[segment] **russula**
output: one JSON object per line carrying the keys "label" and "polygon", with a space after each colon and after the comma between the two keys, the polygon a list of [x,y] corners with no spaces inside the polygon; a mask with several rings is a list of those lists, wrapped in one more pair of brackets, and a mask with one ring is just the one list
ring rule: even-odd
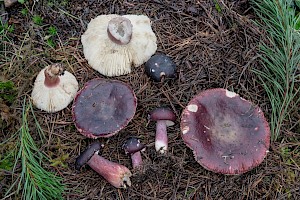
{"label": "russula", "polygon": [[167,128],[168,126],[172,126],[176,123],[173,122],[176,120],[176,117],[173,111],[170,109],[166,107],[161,107],[154,109],[150,114],[150,118],[152,121],[156,121],[156,130],[155,143],[155,147],[156,151],[158,151],[162,154],[163,154],[167,151],[168,147],[168,141]]}
{"label": "russula", "polygon": [[72,110],[73,120],[78,131],[85,136],[90,138],[109,137],[115,134],[125,127],[132,119],[136,111],[137,101],[135,94],[128,84],[115,80],[111,80],[100,78],[89,80],[77,94],[74,100]]}
{"label": "russula", "polygon": [[94,142],[84,151],[77,158],[75,162],[75,169],[78,170],[83,166],[86,164],[90,166],[90,167],[104,178],[112,185],[117,188],[126,188],[127,186],[131,186],[131,183],[130,178],[132,174],[128,168],[122,165],[108,160],[99,155],[99,152],[101,148],[101,144],[98,142]]}
{"label": "russula", "polygon": [[57,63],[58,64],[53,64],[46,67],[40,71],[36,78],[31,96],[32,96],[33,104],[38,108],[45,111],[53,113],[61,110],[67,107],[71,102],[76,94],[78,90],[78,83],[74,75],[69,72],[64,70],[64,68],[61,64]]}
{"label": "russula", "polygon": [[196,95],[188,104],[182,113],[181,120],[181,135],[186,145],[193,150],[196,161],[205,168],[211,171],[224,174],[241,174],[250,170],[259,165],[264,159],[268,151],[270,144],[270,129],[268,124],[261,109],[249,101],[242,98],[236,93],[220,88],[216,88],[203,91]]}
{"label": "russula", "polygon": [[163,54],[158,54],[153,56],[146,62],[145,67],[145,71],[146,73],[153,81],[158,82],[168,79],[176,78],[176,65],[171,59],[171,58]]}
{"label": "russula", "polygon": [[133,64],[136,68],[144,63],[156,52],[157,46],[156,42],[157,40],[155,35],[151,27],[150,20],[147,16],[141,15],[126,15],[122,16],[114,14],[107,15],[101,15],[91,20],[86,31],[82,36],[81,39],[84,55],[91,67],[106,76],[118,76],[127,74],[131,72],[131,67]]}
{"label": "russula", "polygon": [[143,163],[140,151],[144,149],[145,149],[145,145],[141,143],[139,139],[135,137],[131,137],[127,139],[122,146],[126,154],[130,154],[133,168],[135,169],[140,167],[142,164]]}

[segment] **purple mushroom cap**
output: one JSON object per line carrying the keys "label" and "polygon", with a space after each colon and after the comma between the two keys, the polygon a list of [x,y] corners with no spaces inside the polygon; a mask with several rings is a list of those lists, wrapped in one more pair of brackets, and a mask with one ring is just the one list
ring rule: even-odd
{"label": "purple mushroom cap", "polygon": [[139,139],[135,137],[131,137],[129,138],[124,142],[122,146],[126,154],[132,154],[137,152],[140,151],[145,148],[145,145],[141,143]]}
{"label": "purple mushroom cap", "polygon": [[167,122],[167,126],[171,126],[174,125],[174,121],[176,120],[176,117],[173,111],[167,107],[159,107],[151,111],[150,115],[149,115],[151,120],[155,121],[164,120]]}
{"label": "purple mushroom cap", "polygon": [[73,120],[78,131],[85,136],[90,138],[109,137],[115,134],[125,127],[131,120],[136,112],[137,102],[136,96],[130,86],[120,81],[99,78],[88,81],[85,85],[77,94],[74,101],[72,109]]}
{"label": "purple mushroom cap", "polygon": [[196,161],[205,168],[214,172],[226,174],[241,174],[250,170],[259,165],[264,159],[268,151],[270,144],[270,129],[262,111],[259,107],[242,98],[237,94],[221,88],[211,89],[201,92],[192,99],[184,110],[181,117],[181,134],[183,139],[187,146],[193,150]]}

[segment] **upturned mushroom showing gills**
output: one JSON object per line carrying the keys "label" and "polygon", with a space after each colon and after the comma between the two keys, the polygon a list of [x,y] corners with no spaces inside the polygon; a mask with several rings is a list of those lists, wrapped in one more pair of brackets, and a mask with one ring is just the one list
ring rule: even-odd
{"label": "upturned mushroom showing gills", "polygon": [[78,83],[74,75],[69,72],[64,70],[64,67],[60,64],[53,64],[48,66],[41,70],[36,78],[31,96],[33,101],[33,103],[36,107],[40,109],[51,113],[59,111],[67,107],[71,102],[76,94],[78,90]]}
{"label": "upturned mushroom showing gills", "polygon": [[184,110],[181,117],[181,134],[183,139],[187,146],[193,150],[196,161],[205,168],[214,172],[225,174],[241,174],[250,170],[259,165],[264,159],[268,151],[270,144],[270,129],[262,111],[259,107],[244,99],[235,93],[221,88],[204,90],[196,95],[188,104]]}
{"label": "upturned mushroom showing gills", "polygon": [[176,65],[171,59],[171,58],[163,54],[158,54],[153,56],[146,62],[145,67],[145,71],[148,76],[154,81],[157,82],[161,82],[165,80],[166,79],[171,79],[176,78]]}
{"label": "upturned mushroom showing gills", "polygon": [[90,138],[109,137],[115,134],[125,127],[132,119],[135,113],[137,105],[137,100],[135,94],[130,86],[121,81],[98,78],[88,81],[77,94],[73,103],[72,112],[75,125],[79,132],[85,136]]}
{"label": "upturned mushroom showing gills", "polygon": [[101,146],[99,142],[95,142],[92,144],[83,152],[80,155],[76,160],[75,165],[75,169],[78,170],[83,166],[86,164],[90,166],[90,167],[104,178],[112,185],[117,188],[126,188],[127,186],[131,186],[131,183],[130,178],[132,174],[128,168],[122,165],[108,160],[100,156],[99,153]]}
{"label": "upturned mushroom showing gills", "polygon": [[145,145],[141,143],[139,139],[135,137],[131,137],[127,139],[122,146],[126,154],[130,154],[133,168],[135,169],[140,167],[143,163],[142,158],[140,151],[144,149],[145,149]]}
{"label": "upturned mushroom showing gills", "polygon": [[152,121],[156,121],[156,128],[155,145],[155,149],[162,154],[166,153],[168,149],[168,141],[167,128],[168,126],[172,126],[176,123],[173,122],[176,120],[176,117],[173,111],[170,109],[166,107],[161,107],[154,109],[150,114],[150,118]]}
{"label": "upturned mushroom showing gills", "polygon": [[106,76],[118,76],[127,74],[131,72],[131,67],[133,64],[136,68],[144,63],[156,52],[157,46],[157,39],[151,27],[150,20],[147,16],[141,15],[126,15],[122,16],[114,14],[108,15],[101,15],[91,20],[86,31],[81,38],[84,55],[91,67]]}

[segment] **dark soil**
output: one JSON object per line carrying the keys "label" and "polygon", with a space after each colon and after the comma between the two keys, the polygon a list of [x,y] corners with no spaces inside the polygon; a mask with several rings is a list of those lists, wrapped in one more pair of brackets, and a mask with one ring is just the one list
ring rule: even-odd
{"label": "dark soil", "polygon": [[[266,94],[250,69],[261,67],[257,56],[259,43],[265,33],[253,24],[255,17],[247,0],[240,1],[236,0],[166,1],[156,0],[152,1],[72,0],[57,1],[53,0],[34,2],[30,0],[24,5],[17,4],[7,9],[2,8],[2,20],[14,25],[14,31],[6,34],[9,40],[1,40],[0,75],[3,80],[12,80],[17,88],[17,98],[13,103],[1,102],[1,116],[3,121],[0,134],[2,142],[11,136],[20,126],[23,98],[30,95],[36,75],[46,65],[60,61],[76,76],[81,88],[86,81],[98,77],[106,78],[91,68],[84,59],[80,38],[92,18],[102,14],[145,14],[152,20],[152,27],[158,39],[158,53],[164,53],[171,57],[177,66],[178,78],[161,83],[155,83],[148,78],[143,67],[134,68],[132,74],[109,78],[123,81],[131,85],[137,96],[138,104],[136,115],[127,127],[111,138],[97,139],[104,145],[101,155],[110,160],[121,163],[131,169],[131,159],[121,150],[121,145],[128,136],[138,136],[147,147],[146,151],[142,154],[145,164],[144,173],[136,172],[132,179],[133,186],[125,190],[112,187],[101,177],[87,166],[78,172],[74,168],[75,158],[93,141],[79,134],[72,121],[71,106],[55,114],[48,114],[35,108],[35,113],[46,135],[47,141],[42,145],[40,141],[35,141],[52,160],[69,154],[68,158],[63,161],[66,166],[45,167],[63,177],[67,188],[64,197],[70,199],[223,199],[299,199],[300,169],[299,135],[290,130],[283,130],[283,137],[277,142],[272,142],[269,154],[260,166],[244,174],[236,176],[228,176],[211,172],[200,166],[194,159],[192,151],[186,147],[180,136],[180,116],[182,111],[192,97],[202,90],[219,87],[231,90],[260,106],[269,120],[271,111]],[[159,106],[168,106],[176,113],[177,119],[175,125],[169,128],[169,152],[165,156],[157,154],[154,149],[155,123],[147,121],[149,112]],[[0,170],[0,197],[4,197],[3,195],[12,182],[12,175],[10,171]],[[56,45],[53,49],[46,42],[48,26],[55,26],[59,33],[52,38]],[[31,18],[35,15],[42,15],[43,21],[41,25],[34,24]],[[5,143],[0,148],[0,152],[4,154],[11,144]],[[30,123],[33,137],[38,139],[34,124]],[[26,7],[30,11],[25,16],[20,12]],[[214,2],[219,2],[220,11]],[[15,199],[11,196],[6,199]]]}

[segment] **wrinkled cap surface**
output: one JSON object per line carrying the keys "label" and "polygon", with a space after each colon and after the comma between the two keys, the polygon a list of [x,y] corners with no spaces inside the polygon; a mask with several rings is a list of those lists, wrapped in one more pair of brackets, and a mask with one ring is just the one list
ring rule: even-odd
{"label": "wrinkled cap surface", "polygon": [[72,109],[75,125],[79,132],[89,138],[109,137],[115,134],[129,123],[135,114],[137,103],[136,97],[132,89],[126,84],[120,81],[104,79],[98,78],[100,79],[94,79],[86,83],[84,87],[77,94],[74,101]]}
{"label": "wrinkled cap surface", "polygon": [[181,134],[183,139],[187,146],[193,150],[195,158],[204,168],[218,173],[229,174],[240,174],[250,170],[260,164],[265,157],[268,151],[270,143],[270,129],[268,124],[261,109],[238,95],[225,89],[218,88],[208,90],[201,92],[192,99],[184,110],[181,117]]}

